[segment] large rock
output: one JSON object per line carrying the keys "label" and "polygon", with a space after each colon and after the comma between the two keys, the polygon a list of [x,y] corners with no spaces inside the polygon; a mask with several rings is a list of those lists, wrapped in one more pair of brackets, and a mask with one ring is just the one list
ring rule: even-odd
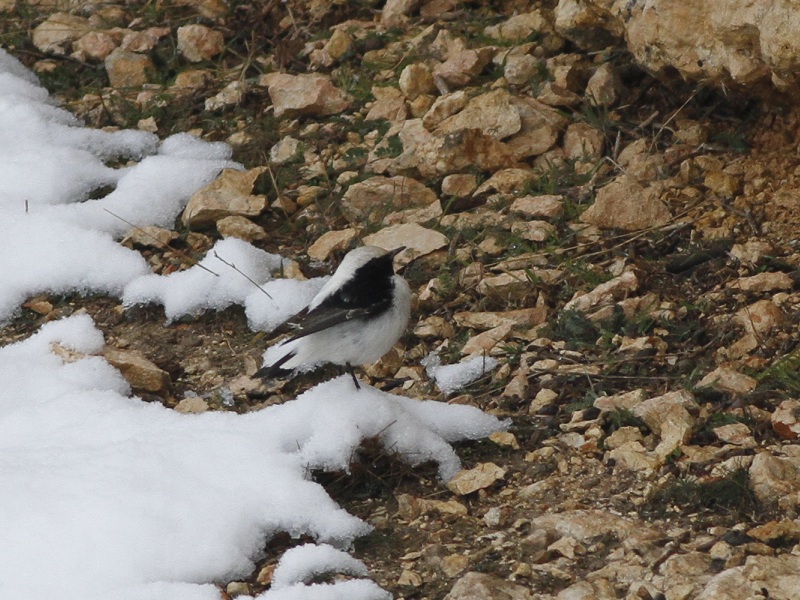
{"label": "large rock", "polygon": [[730,568],[719,573],[711,579],[697,598],[701,600],[750,600],[754,598],[770,598],[776,600],[791,600],[797,598],[800,587],[800,557],[788,554],[780,556],[748,556],[744,565]]}
{"label": "large rock", "polygon": [[632,231],[664,225],[672,218],[669,209],[661,201],[657,190],[652,187],[644,187],[632,178],[624,175],[618,178],[598,191],[594,204],[587,209],[581,216],[581,221],[603,228],[613,228],[628,231]]}
{"label": "large rock", "polygon": [[773,87],[783,91],[796,91],[800,86],[800,36],[795,35],[800,27],[800,7],[795,0],[776,0],[768,2],[754,2],[750,0],[720,0],[713,2],[705,0],[653,0],[646,2],[612,2],[608,0],[560,0],[555,12],[555,26],[560,33],[584,48],[601,49],[612,43],[626,44],[637,62],[656,75],[668,75],[677,71],[683,78],[714,83],[719,86],[738,87],[747,93]]}
{"label": "large rock", "polygon": [[185,226],[191,228],[201,227],[210,225],[227,216],[236,215],[247,217],[257,216],[267,207],[267,201],[265,195],[251,195],[254,182],[264,170],[258,168],[243,172],[227,169],[214,181],[197,192],[191,197],[182,215],[182,220]]}
{"label": "large rock", "polygon": [[348,220],[353,223],[370,222],[379,222],[390,212],[405,209],[426,207],[437,201],[437,194],[418,181],[412,178],[403,176],[390,177],[376,176],[350,186],[342,199],[342,210]]}
{"label": "large rock", "polygon": [[283,73],[270,73],[260,78],[260,83],[267,86],[276,117],[285,116],[290,118],[298,116],[326,116],[340,113],[348,108],[352,100],[350,96],[335,86],[327,76],[319,74],[311,74],[291,75]]}
{"label": "large rock", "polygon": [[65,13],[55,13],[50,16],[33,30],[32,39],[34,46],[42,52],[60,55],[65,55],[72,43],[80,38],[91,29],[88,19]]}
{"label": "large rock", "polygon": [[476,572],[469,572],[458,580],[449,593],[445,596],[444,600],[529,600],[533,597],[525,587],[512,583],[493,575]]}

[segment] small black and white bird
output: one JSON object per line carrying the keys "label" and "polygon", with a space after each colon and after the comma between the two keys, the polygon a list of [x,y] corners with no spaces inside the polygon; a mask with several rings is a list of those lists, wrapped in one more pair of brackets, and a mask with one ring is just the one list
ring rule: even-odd
{"label": "small black and white bird", "polygon": [[375,362],[388,352],[403,334],[409,322],[411,303],[411,293],[407,282],[394,271],[393,260],[405,247],[390,251],[374,246],[363,246],[350,251],[344,258],[332,277],[320,290],[305,309],[287,323],[295,328],[293,336],[267,351],[264,366],[254,374],[258,377],[271,377],[295,370],[308,370],[323,363],[329,363],[346,366],[353,377],[356,387],[360,387],[352,370],[353,366]]}

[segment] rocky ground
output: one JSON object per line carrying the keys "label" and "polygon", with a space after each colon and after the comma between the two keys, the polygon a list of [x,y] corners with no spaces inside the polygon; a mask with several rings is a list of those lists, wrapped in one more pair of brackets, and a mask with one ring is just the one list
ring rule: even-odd
{"label": "rocky ground", "polygon": [[[623,22],[590,7],[571,12],[574,2],[380,2],[190,0],[172,3],[10,2],[0,0],[0,45],[30,66],[63,104],[95,127],[139,127],[163,136],[182,131],[231,144],[246,173],[228,173],[194,198],[174,230],[132,231],[127,243],[142,250],[158,274],[187,268],[220,237],[235,236],[297,260],[285,276],[304,277],[326,272],[355,244],[406,245],[404,273],[416,294],[413,324],[398,349],[367,372],[376,386],[396,385],[408,395],[476,405],[514,420],[510,433],[457,448],[467,469],[446,488],[431,468],[410,469],[388,450],[367,445],[349,474],[317,474],[338,501],[377,528],[355,548],[380,584],[399,598],[718,599],[797,598],[800,587],[800,399],[798,312],[799,115],[781,96],[792,82],[753,58],[735,73],[729,46],[720,72],[697,72],[698,60],[667,61],[681,22],[644,32],[634,6],[626,46]],[[50,295],[33,298],[1,334],[3,343],[28,335],[45,321],[86,309],[106,334],[109,359],[119,364],[144,398],[184,410],[251,410],[285,399],[314,379],[264,385],[250,378],[269,339],[248,329],[241,309],[212,313],[166,325],[159,306],[122,311],[116,299]],[[437,394],[418,361],[436,348],[447,362],[485,352],[501,361],[498,369],[454,398]],[[245,582],[219,582],[230,596],[266,590],[278,555],[297,540],[271,539],[258,570]],[[658,62],[647,64],[655,33],[667,31]],[[704,83],[686,83],[675,75],[702,77]]]}

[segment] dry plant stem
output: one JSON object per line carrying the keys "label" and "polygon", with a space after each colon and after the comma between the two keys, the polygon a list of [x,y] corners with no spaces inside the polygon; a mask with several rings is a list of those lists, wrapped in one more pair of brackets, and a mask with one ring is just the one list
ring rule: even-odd
{"label": "dry plant stem", "polygon": [[139,227],[129,221],[107,209],[106,207],[102,209],[116,218],[117,218],[148,238],[154,241],[157,245],[163,249],[169,249],[196,266],[204,270],[217,277],[219,276],[218,274],[201,264],[195,259],[186,253],[178,249],[173,248],[162,242]]}

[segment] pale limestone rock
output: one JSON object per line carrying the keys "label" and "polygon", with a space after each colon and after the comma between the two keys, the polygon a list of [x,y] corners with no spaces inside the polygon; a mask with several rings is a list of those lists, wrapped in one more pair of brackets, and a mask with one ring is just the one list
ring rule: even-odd
{"label": "pale limestone rock", "polygon": [[141,31],[130,31],[126,32],[120,44],[121,49],[133,52],[140,52],[145,53],[154,49],[161,39],[169,35],[172,31],[167,27],[151,27]]}
{"label": "pale limestone rock", "polygon": [[73,50],[78,54],[88,59],[99,61],[104,60],[111,52],[117,48],[118,43],[114,36],[107,32],[103,31],[90,31],[73,43]]}
{"label": "pale limestone rock", "polygon": [[500,40],[517,41],[521,41],[535,34],[552,31],[551,21],[539,10],[534,10],[530,12],[515,15],[496,25],[488,26],[484,29],[484,34],[490,37]]}
{"label": "pale limestone rock", "polygon": [[585,123],[571,123],[565,132],[563,144],[565,155],[571,159],[594,162],[602,158],[605,142],[605,137],[602,132],[596,128]]}
{"label": "pale limestone rock", "polygon": [[754,390],[757,385],[757,380],[749,376],[743,374],[730,367],[721,366],[708,373],[697,385],[698,388],[711,388],[720,391],[739,394],[745,394]]}
{"label": "pale limestone rock", "polygon": [[436,88],[431,71],[424,63],[414,63],[406,66],[400,74],[399,83],[400,90],[409,100],[413,100],[423,94],[429,94],[435,91]]}
{"label": "pale limestone rock", "polygon": [[759,501],[767,503],[775,503],[784,508],[796,507],[800,502],[800,457],[782,457],[774,456],[767,452],[761,452],[754,457],[749,469],[750,487]]}
{"label": "pale limestone rock", "polygon": [[390,177],[376,176],[369,179],[351,185],[342,197],[342,210],[345,216],[351,223],[370,222],[379,222],[389,212],[402,209],[426,207],[436,202],[438,198],[434,192],[415,179],[403,176]]}
{"label": "pale limestone rock", "polygon": [[457,576],[468,568],[470,563],[470,557],[460,554],[452,554],[442,558],[440,569],[444,575],[451,578]]}
{"label": "pale limestone rock", "polygon": [[783,324],[786,320],[786,314],[771,300],[765,299],[750,305],[738,311],[735,315],[735,320],[742,325],[747,333],[757,336],[761,336],[767,334],[773,329]]}
{"label": "pale limestone rock", "polygon": [[309,247],[307,252],[308,256],[314,260],[323,261],[327,261],[334,252],[340,252],[350,247],[355,240],[358,234],[357,230],[353,228],[349,228],[342,230],[328,231],[322,235]]}
{"label": "pale limestone rock", "polygon": [[365,118],[367,121],[384,119],[394,122],[402,122],[407,118],[408,114],[405,97],[401,91],[391,86],[373,86],[372,92],[376,99],[372,104]]}
{"label": "pale limestone rock", "polygon": [[563,215],[564,209],[564,200],[563,196],[557,195],[542,195],[538,196],[526,196],[518,198],[511,205],[510,210],[528,217],[540,217],[552,219],[556,219]]}
{"label": "pale limestone rock", "polygon": [[467,94],[462,90],[452,93],[443,95],[437,98],[422,119],[423,126],[429,130],[433,130],[437,128],[441,122],[460,111],[467,105],[468,99]]}
{"label": "pale limestone rock", "polygon": [[561,537],[568,536],[583,544],[590,543],[602,536],[611,535],[624,542],[627,547],[637,548],[637,553],[645,554],[652,543],[659,540],[662,536],[661,532],[637,519],[620,516],[605,510],[590,509],[590,510],[570,510],[559,513],[548,513],[532,519],[530,525],[533,530],[539,529],[554,532],[556,536]]}
{"label": "pale limestone rock", "polygon": [[547,221],[537,220],[531,220],[522,222],[516,221],[512,223],[511,229],[512,233],[516,234],[526,240],[539,243],[544,242],[554,237],[556,233],[556,227]]}
{"label": "pale limestone rock", "polygon": [[264,228],[258,225],[245,217],[238,215],[231,215],[223,218],[216,221],[216,226],[218,231],[223,238],[233,237],[250,242],[267,239],[268,235]]}
{"label": "pale limestone rock", "polygon": [[105,58],[104,63],[111,87],[119,89],[128,88],[139,88],[148,82],[150,73],[154,72],[155,68],[153,63],[148,56],[122,50],[117,48]]}
{"label": "pale limestone rock", "polygon": [[32,31],[32,41],[35,47],[40,51],[47,54],[53,54],[61,56],[65,55],[71,44],[90,31],[91,27],[88,19],[66,13],[59,12],[51,15]]}
{"label": "pale limestone rock", "polygon": [[481,279],[477,286],[478,293],[485,296],[498,297],[512,299],[519,299],[534,291],[534,287],[532,283],[529,279],[525,271],[507,272],[496,276],[485,277]]}
{"label": "pale limestone rock", "polygon": [[469,196],[477,189],[477,176],[470,174],[452,174],[444,177],[442,181],[442,194],[446,196],[452,196],[457,198],[461,198]]}
{"label": "pale limestone rock", "polygon": [[147,226],[143,227],[137,227],[126,233],[121,242],[124,245],[130,248],[136,245],[146,247],[164,248],[171,242],[178,238],[179,234],[175,231],[155,226]]}
{"label": "pale limestone rock", "polygon": [[504,478],[506,473],[504,469],[493,463],[488,462],[486,463],[481,463],[472,469],[460,471],[447,482],[447,487],[455,494],[463,496],[491,486]]}
{"label": "pale limestone rock", "polygon": [[414,335],[420,338],[427,339],[431,338],[438,339],[447,339],[452,338],[455,334],[455,330],[449,320],[436,315],[433,315],[420,321],[414,328]]}
{"label": "pale limestone rock", "polygon": [[294,137],[286,136],[277,142],[270,150],[269,156],[270,162],[277,165],[281,165],[302,160],[302,156],[300,152],[302,143]]}
{"label": "pale limestone rock", "polygon": [[173,84],[170,89],[180,94],[189,93],[200,89],[207,85],[212,80],[213,74],[207,69],[187,69],[177,75]]}
{"label": "pale limestone rock", "polygon": [[461,350],[462,354],[465,356],[482,355],[487,354],[499,343],[507,339],[511,334],[514,325],[510,323],[504,323],[500,325],[482,333],[471,337],[464,345]]}
{"label": "pale limestone rock", "polygon": [[752,276],[740,278],[727,284],[726,287],[733,289],[738,289],[747,292],[769,292],[781,290],[788,290],[792,289],[794,283],[791,277],[787,273],[779,272],[763,272]]}
{"label": "pale limestone rock", "polygon": [[662,461],[678,447],[688,442],[697,419],[699,407],[694,400],[693,394],[683,390],[648,399],[633,408],[633,414],[642,419],[654,433],[660,437],[660,441],[653,453]]}
{"label": "pale limestone rock", "polygon": [[800,556],[789,554],[778,556],[766,556],[752,555],[747,557],[743,566],[729,568],[716,575],[706,584],[696,600],[752,600],[756,598],[770,598],[776,600],[794,600],[800,587]]}
{"label": "pale limestone rock", "polygon": [[800,401],[793,399],[789,399],[783,401],[773,413],[770,419],[773,430],[783,439],[788,440],[797,440],[800,435]]}
{"label": "pale limestone rock", "polygon": [[511,168],[497,171],[474,192],[477,194],[485,194],[494,191],[502,193],[512,193],[517,192],[536,181],[537,175],[529,169],[521,168]]}
{"label": "pale limestone rock", "polygon": [[448,57],[446,61],[435,66],[433,72],[434,78],[442,81],[445,89],[439,91],[447,91],[447,86],[462,87],[466,85],[475,77],[480,74],[492,58],[494,52],[493,48],[466,49],[462,43],[452,44],[448,51]]}
{"label": "pale limestone rock", "polygon": [[504,89],[498,89],[480,95],[469,101],[463,110],[441,122],[435,133],[440,134],[445,134],[464,129],[472,128],[479,129],[499,141],[520,131],[522,124],[519,112],[512,103],[512,95]]}
{"label": "pale limestone rock", "polygon": [[606,453],[606,460],[613,460],[618,467],[634,471],[651,471],[657,469],[660,465],[659,458],[655,456],[653,452],[648,452],[641,442],[635,440],[624,443]]}
{"label": "pale limestone rock", "polygon": [[419,0],[387,0],[381,12],[380,19],[380,23],[382,27],[387,28],[401,27],[406,25],[409,19],[408,14],[419,4]]}
{"label": "pale limestone rock", "polygon": [[583,48],[600,49],[624,42],[636,61],[651,73],[673,79],[676,71],[682,78],[710,83],[722,88],[735,87],[748,93],[764,93],[771,87],[783,92],[795,92],[798,88],[798,61],[800,42],[795,34],[800,17],[793,0],[779,0],[775,2],[741,2],[737,0],[710,2],[698,0],[676,3],[669,0],[662,0],[632,5],[604,0],[560,0],[555,12],[557,31]]}
{"label": "pale limestone rock", "polygon": [[448,242],[447,237],[436,231],[425,228],[417,224],[401,224],[384,228],[376,233],[365,237],[364,245],[374,245],[391,250],[405,245],[406,249],[398,257],[398,263],[406,264],[417,258],[431,253],[447,246]]}
{"label": "pale limestone rock", "polygon": [[266,196],[251,194],[254,182],[264,172],[262,167],[243,172],[226,168],[216,180],[196,192],[190,199],[182,215],[182,221],[186,227],[193,228],[211,225],[220,219],[229,215],[252,216],[258,216],[267,206]]}
{"label": "pale limestone rock", "polygon": [[349,95],[334,86],[329,77],[319,74],[310,74],[292,75],[281,73],[269,73],[260,78],[260,84],[267,86],[276,117],[285,116],[290,119],[299,116],[326,116],[340,113],[348,108],[352,100]]}
{"label": "pale limestone rock", "polygon": [[705,175],[703,183],[709,190],[722,197],[732,199],[741,192],[741,181],[739,177],[720,171],[713,171]]}
{"label": "pale limestone rock", "polygon": [[610,582],[604,579],[599,579],[591,582],[585,581],[581,581],[570,586],[562,590],[556,595],[556,600],[616,600],[617,596]]}
{"label": "pale limestone rock", "polygon": [[581,216],[580,220],[603,229],[612,228],[630,231],[665,225],[672,218],[669,210],[661,201],[657,190],[652,187],[644,187],[632,178],[623,175],[601,189],[597,193],[595,201]]}
{"label": "pale limestone rock", "polygon": [[593,406],[604,412],[622,409],[632,411],[635,407],[643,402],[646,398],[646,392],[642,389],[637,389],[618,394],[612,396],[601,396],[594,400]]}
{"label": "pale limestone rock", "polygon": [[796,542],[800,540],[800,524],[794,521],[785,518],[779,521],[770,521],[761,525],[752,528],[747,531],[747,535],[767,544],[781,540],[785,542],[792,541]]}
{"label": "pale limestone rock", "polygon": [[573,107],[579,105],[583,98],[578,94],[562,87],[548,80],[542,88],[536,98],[539,102],[552,107]]}
{"label": "pale limestone rock", "polygon": [[606,449],[613,450],[631,442],[643,442],[643,436],[638,427],[626,426],[625,427],[621,427],[613,432],[604,439],[603,444]]}
{"label": "pale limestone rock", "polygon": [[734,423],[714,428],[714,432],[718,439],[727,443],[748,448],[753,448],[757,445],[747,425],[743,423]]}
{"label": "pale limestone rock", "polygon": [[526,54],[524,55],[515,55],[509,56],[505,62],[504,69],[504,76],[507,82],[513,85],[524,85],[530,82],[532,78],[539,73],[540,65],[540,60],[530,55]]}
{"label": "pale limestone rock", "polygon": [[532,600],[533,596],[525,587],[508,581],[494,575],[476,572],[468,572],[457,581],[443,600]]}
{"label": "pale limestone rock", "polygon": [[552,148],[558,139],[560,132],[567,121],[556,111],[534,98],[512,96],[511,103],[517,110],[521,120],[521,127],[518,133],[509,138],[506,142],[518,159],[522,159],[543,154]]}
{"label": "pale limestone rock", "polygon": [[110,347],[105,347],[103,351],[104,358],[113,366],[119,370],[134,390],[141,390],[153,393],[162,393],[167,391],[171,383],[169,374],[147,359],[141,352]]}
{"label": "pale limestone rock", "polygon": [[190,397],[187,397],[178,402],[174,409],[177,412],[185,414],[197,414],[205,412],[209,410],[209,405],[204,399],[198,396],[194,396]]}
{"label": "pale limestone rock", "polygon": [[544,322],[547,315],[547,310],[545,306],[539,307],[529,308],[498,312],[458,312],[453,315],[453,318],[460,327],[465,327],[482,330],[491,329],[507,323],[509,323],[516,327],[532,327],[540,324]]}
{"label": "pale limestone rock", "polygon": [[638,289],[639,283],[638,279],[634,271],[629,270],[614,278],[598,286],[590,292],[578,295],[565,304],[564,310],[573,310],[584,312],[626,297]]}
{"label": "pale limestone rock", "polygon": [[226,107],[240,105],[247,91],[248,85],[246,81],[232,81],[225,86],[219,93],[205,100],[204,104],[205,110],[210,111],[218,110]]}
{"label": "pale limestone rock", "polygon": [[185,58],[191,62],[198,62],[210,60],[222,52],[224,48],[224,39],[221,32],[199,24],[191,24],[182,26],[177,29],[177,46],[178,50]]}
{"label": "pale limestone rock", "polygon": [[599,66],[592,75],[587,84],[584,94],[590,103],[597,105],[610,107],[615,105],[619,102],[620,96],[623,90],[623,83],[614,65],[610,62],[606,62]]}
{"label": "pale limestone rock", "polygon": [[317,49],[311,52],[310,57],[312,65],[318,65],[328,67],[333,65],[352,50],[354,41],[351,35],[343,28],[336,28],[329,39],[321,49]]}

